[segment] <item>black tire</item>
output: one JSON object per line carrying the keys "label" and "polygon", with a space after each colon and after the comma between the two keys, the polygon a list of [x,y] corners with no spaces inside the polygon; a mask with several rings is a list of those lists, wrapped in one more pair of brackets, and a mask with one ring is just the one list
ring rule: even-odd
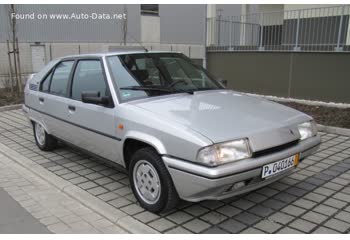
{"label": "black tire", "polygon": [[[129,176],[132,190],[134,194],[138,200],[141,206],[147,210],[156,213],[169,211],[177,205],[179,198],[170,175],[163,161],[158,153],[154,149],[150,147],[146,147],[138,150],[132,155],[129,167]],[[137,186],[135,185],[133,172],[135,167],[139,161],[145,162],[145,161],[153,166],[157,173],[160,181],[160,195],[158,200],[154,203],[150,204],[143,200],[136,189]]]}
{"label": "black tire", "polygon": [[57,145],[57,139],[50,135],[45,131],[44,143],[39,143],[41,142],[37,139],[36,128],[38,127],[39,123],[33,122],[33,131],[36,144],[41,150],[46,151],[51,151],[55,149]]}

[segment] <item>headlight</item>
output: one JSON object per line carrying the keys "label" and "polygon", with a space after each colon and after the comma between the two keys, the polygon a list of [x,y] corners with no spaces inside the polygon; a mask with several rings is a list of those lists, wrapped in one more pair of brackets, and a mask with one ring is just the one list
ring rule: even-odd
{"label": "headlight", "polygon": [[309,121],[298,125],[298,129],[300,134],[301,135],[300,140],[303,140],[316,135],[317,133],[317,129],[316,125],[314,121]]}
{"label": "headlight", "polygon": [[199,151],[197,157],[197,161],[206,165],[211,166],[215,166],[251,157],[251,152],[249,146],[248,139],[240,139],[236,140],[217,144],[204,148]]}

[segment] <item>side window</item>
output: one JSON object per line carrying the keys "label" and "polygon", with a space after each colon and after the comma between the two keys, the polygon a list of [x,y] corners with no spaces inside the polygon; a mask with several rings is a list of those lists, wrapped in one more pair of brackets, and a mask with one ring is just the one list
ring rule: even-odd
{"label": "side window", "polygon": [[80,102],[82,92],[87,91],[96,91],[100,92],[100,97],[109,95],[108,91],[108,87],[106,85],[103,73],[101,64],[99,60],[80,60],[77,65],[74,75],[72,86],[72,99],[79,100]]}
{"label": "side window", "polygon": [[41,87],[41,91],[43,92],[47,92],[45,93],[49,92],[50,80],[51,80],[52,72],[53,71],[51,71],[42,82]]}
{"label": "side window", "polygon": [[74,63],[74,61],[65,61],[63,62],[62,62],[57,66],[56,67],[52,77],[50,88],[50,93],[61,96],[66,96],[67,89],[67,85],[68,83],[71,70]]}

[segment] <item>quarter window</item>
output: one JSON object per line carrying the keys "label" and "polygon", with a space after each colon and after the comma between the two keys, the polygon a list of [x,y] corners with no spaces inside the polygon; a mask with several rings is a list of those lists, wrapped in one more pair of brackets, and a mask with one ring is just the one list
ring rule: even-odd
{"label": "quarter window", "polygon": [[77,65],[74,76],[72,86],[72,98],[76,100],[81,100],[81,96],[82,92],[94,91],[98,91],[101,97],[109,95],[103,73],[101,64],[99,60],[80,60]]}
{"label": "quarter window", "polygon": [[42,82],[41,89],[42,92],[49,92],[50,80],[51,80],[52,72],[53,71],[51,71]]}
{"label": "quarter window", "polygon": [[74,61],[64,61],[57,65],[53,74],[50,86],[50,93],[61,96],[66,96],[67,90],[67,86],[72,67],[73,67]]}

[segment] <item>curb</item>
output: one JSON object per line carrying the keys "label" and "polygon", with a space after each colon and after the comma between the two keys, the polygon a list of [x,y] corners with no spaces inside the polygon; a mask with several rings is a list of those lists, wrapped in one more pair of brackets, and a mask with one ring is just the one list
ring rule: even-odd
{"label": "curb", "polygon": [[54,174],[49,171],[43,167],[8,147],[0,143],[0,152],[21,166],[26,170],[39,177],[45,181],[52,185],[60,191],[65,193],[78,201],[88,208],[94,211],[104,217],[113,222],[129,233],[142,234],[155,234],[159,232],[151,228],[145,224],[128,215],[120,210],[112,206],[92,195],[86,191],[76,186],[70,182],[61,178]]}
{"label": "curb", "polygon": [[0,107],[0,112],[8,111],[13,110],[19,109],[22,108],[22,104],[16,104],[14,105],[8,105]]}
{"label": "curb", "polygon": [[350,136],[350,129],[344,128],[335,127],[322,125],[321,124],[317,124],[317,127],[319,131],[323,131],[329,133],[341,135],[348,136]]}

